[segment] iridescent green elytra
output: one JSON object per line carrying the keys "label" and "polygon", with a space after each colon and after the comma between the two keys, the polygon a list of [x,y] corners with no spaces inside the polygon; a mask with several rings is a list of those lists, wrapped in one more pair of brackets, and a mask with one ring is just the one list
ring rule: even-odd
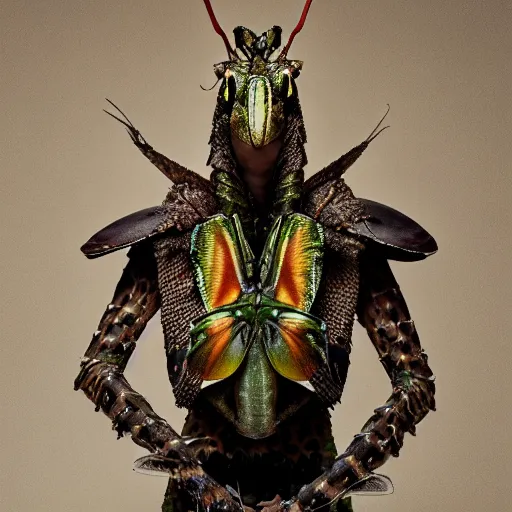
{"label": "iridescent green elytra", "polygon": [[192,235],[191,253],[197,285],[208,313],[192,322],[190,348],[187,354],[187,368],[204,386],[236,375],[236,426],[239,432],[248,437],[256,438],[267,437],[276,427],[275,403],[277,398],[276,374],[301,384],[314,391],[309,381],[318,369],[327,365],[326,350],[326,327],[324,322],[308,313],[317,291],[321,277],[324,239],[322,226],[302,214],[293,214],[277,218],[271,229],[262,255],[257,264],[243,233],[237,216],[218,215],[196,227]]}

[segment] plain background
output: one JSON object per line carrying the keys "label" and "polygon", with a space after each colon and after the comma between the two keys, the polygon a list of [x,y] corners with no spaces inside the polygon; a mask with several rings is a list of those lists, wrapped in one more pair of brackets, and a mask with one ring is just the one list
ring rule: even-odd
{"label": "plain background", "polygon": [[[92,233],[120,216],[161,202],[170,183],[132,146],[122,127],[101,112],[107,96],[120,105],[157,150],[206,175],[207,143],[217,90],[203,93],[198,85],[210,86],[214,80],[211,65],[226,59],[222,42],[213,30],[201,1],[2,0],[0,7],[1,65],[0,69],[1,269],[1,467],[0,510],[5,511],[158,511],[167,480],[136,475],[131,468],[135,458],[145,453],[128,440],[116,441],[107,418],[94,412],[92,403],[71,388],[83,354],[127,259],[121,252],[90,263],[80,254],[79,247]],[[379,137],[346,176],[357,195],[386,203],[409,214],[437,237],[440,253],[422,262],[393,264],[436,376],[438,409],[419,425],[417,438],[407,436],[400,456],[381,469],[394,480],[394,496],[355,499],[356,512],[509,511],[511,506],[511,342],[508,336],[510,301],[511,150],[512,10],[510,1],[315,0],[304,29],[288,54],[305,62],[298,84],[308,135],[309,175],[364,139],[390,103],[389,130]],[[390,384],[364,331],[355,328],[353,361],[343,403],[333,415],[338,446],[342,450],[370,415],[389,396]],[[167,378],[160,324],[155,319],[142,338],[127,371],[128,380],[179,430],[185,414],[175,409]],[[213,0],[217,16],[229,36],[235,25],[244,24],[260,33],[274,24],[283,25],[285,42],[301,13],[303,0],[263,1]]]}

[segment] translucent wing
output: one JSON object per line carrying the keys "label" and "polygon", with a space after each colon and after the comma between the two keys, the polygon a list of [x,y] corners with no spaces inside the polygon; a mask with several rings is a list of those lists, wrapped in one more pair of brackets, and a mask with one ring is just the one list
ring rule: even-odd
{"label": "translucent wing", "polygon": [[243,287],[247,284],[249,270],[246,263],[252,256],[249,248],[239,228],[237,220],[232,221],[223,215],[217,215],[196,227],[192,233],[191,242],[191,254],[196,282],[207,311],[235,302],[240,297]]}
{"label": "translucent wing", "polygon": [[144,456],[138,459],[134,463],[134,470],[139,473],[154,476],[162,476],[169,477],[169,475],[173,473],[172,469],[176,466],[176,462],[161,455],[152,454],[150,455]]}
{"label": "translucent wing", "polygon": [[322,227],[310,218],[300,214],[294,214],[284,217],[279,217],[274,224],[270,233],[260,261],[260,275],[264,293],[278,301],[303,311],[309,311],[313,302],[318,289],[322,271],[323,246],[324,238]]}
{"label": "translucent wing", "polygon": [[358,481],[348,488],[342,497],[346,497],[354,495],[362,495],[367,496],[374,495],[374,496],[391,494],[394,492],[394,488],[390,478],[384,475],[374,473],[370,473],[369,475]]}

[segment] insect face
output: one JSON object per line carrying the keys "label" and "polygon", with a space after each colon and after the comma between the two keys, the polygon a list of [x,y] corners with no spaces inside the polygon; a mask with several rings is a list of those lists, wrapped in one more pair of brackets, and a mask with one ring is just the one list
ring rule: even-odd
{"label": "insect face", "polygon": [[218,95],[230,116],[231,133],[233,137],[254,148],[261,148],[278,139],[286,126],[287,108],[297,97],[295,79],[299,76],[302,65],[302,61],[291,61],[287,59],[287,53],[296,34],[302,29],[311,1],[307,1],[299,23],[292,33],[288,42],[277,58],[271,60],[272,55],[281,45],[281,27],[275,26],[258,36],[252,31],[240,25],[233,30],[236,46],[234,51],[215,17],[209,1],[204,0],[215,30],[223,38],[230,60],[213,66],[217,77],[223,81]]}
{"label": "insect face", "polygon": [[223,79],[219,94],[223,99],[229,112],[232,135],[252,147],[261,148],[279,137],[286,123],[286,108],[290,100],[297,97],[295,78],[299,75],[302,64],[300,61],[289,61],[285,59],[270,61],[270,56],[279,47],[281,27],[274,27],[258,37],[251,30],[238,26],[234,31],[237,47],[245,57],[215,65],[214,70],[218,77]]}

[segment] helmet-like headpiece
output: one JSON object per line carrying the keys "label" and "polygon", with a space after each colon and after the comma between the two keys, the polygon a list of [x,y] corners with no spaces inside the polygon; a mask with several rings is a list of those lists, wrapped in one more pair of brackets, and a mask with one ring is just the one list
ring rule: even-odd
{"label": "helmet-like headpiece", "polygon": [[215,65],[214,70],[217,77],[223,80],[219,93],[219,97],[229,111],[232,136],[256,148],[265,146],[280,136],[286,123],[286,110],[290,100],[297,99],[297,91],[294,80],[299,76],[302,65],[301,61],[287,59],[287,54],[295,37],[303,28],[312,0],[306,1],[300,20],[292,32],[286,45],[276,59],[271,60],[271,56],[281,45],[281,27],[275,26],[258,36],[251,30],[240,25],[234,29],[235,49],[232,48],[226,35],[218,23],[209,0],[203,0],[215,30],[223,39],[228,55],[229,60]]}

